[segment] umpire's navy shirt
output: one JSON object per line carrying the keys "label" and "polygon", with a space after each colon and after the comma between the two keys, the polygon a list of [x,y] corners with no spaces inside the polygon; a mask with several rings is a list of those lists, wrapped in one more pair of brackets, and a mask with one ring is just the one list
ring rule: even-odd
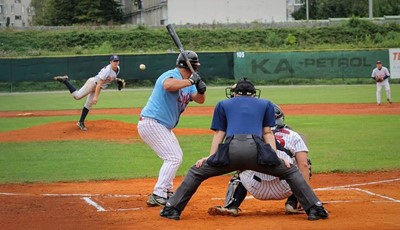
{"label": "umpire's navy shirt", "polygon": [[275,114],[273,105],[270,101],[249,96],[239,96],[218,102],[214,110],[213,119],[211,125],[211,130],[218,130],[226,132],[226,137],[239,134],[249,134],[256,135],[262,138],[264,127],[275,127]]}

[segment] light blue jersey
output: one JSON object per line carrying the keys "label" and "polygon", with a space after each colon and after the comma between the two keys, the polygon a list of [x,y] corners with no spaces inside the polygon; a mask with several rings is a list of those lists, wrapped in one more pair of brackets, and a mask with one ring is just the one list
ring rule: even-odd
{"label": "light blue jersey", "polygon": [[194,85],[183,88],[175,92],[169,92],[164,89],[163,84],[166,79],[170,78],[174,78],[182,80],[182,76],[180,75],[179,70],[175,68],[164,73],[158,78],[155,84],[154,88],[150,97],[145,107],[142,109],[141,114],[142,117],[147,117],[155,119],[166,127],[170,129],[174,128],[178,124],[180,115],[185,110],[187,106],[190,101],[191,95],[197,92],[196,88]]}

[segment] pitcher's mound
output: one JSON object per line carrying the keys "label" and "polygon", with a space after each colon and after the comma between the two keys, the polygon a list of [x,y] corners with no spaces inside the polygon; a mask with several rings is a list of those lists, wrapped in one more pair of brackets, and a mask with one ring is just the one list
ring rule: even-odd
{"label": "pitcher's mound", "polygon": [[[9,131],[0,133],[0,142],[21,142],[44,141],[76,140],[103,140],[116,141],[130,143],[141,139],[140,138],[137,131],[137,125],[135,124],[112,120],[98,120],[94,121],[86,121],[85,124],[89,131],[81,131],[75,121],[63,122],[57,122],[40,125],[24,129]],[[174,133],[178,135],[203,135],[212,134],[212,130],[206,129],[174,128]]]}

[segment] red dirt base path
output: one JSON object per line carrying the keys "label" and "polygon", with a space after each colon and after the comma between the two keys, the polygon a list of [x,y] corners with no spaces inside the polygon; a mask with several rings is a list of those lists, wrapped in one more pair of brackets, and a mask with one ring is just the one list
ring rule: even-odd
{"label": "red dirt base path", "polygon": [[[182,214],[180,222],[159,217],[160,207],[147,207],[145,203],[156,182],[155,178],[125,180],[126,181],[108,181],[73,183],[29,184],[0,184],[0,229],[175,229],[325,229],[400,229],[400,170],[393,171],[358,174],[316,174],[312,176],[311,184],[319,198],[323,201],[330,214],[329,220],[308,221],[305,214],[297,215],[284,215],[284,201],[259,201],[250,197],[243,203],[239,217],[210,216],[206,213],[208,208],[217,205],[223,205],[223,199],[230,176],[222,176],[209,179],[202,184]],[[88,120],[86,124],[90,130],[82,133],[73,122],[59,122],[41,125],[25,129],[0,133],[0,142],[47,141],[58,140],[99,139],[132,143],[139,140],[135,125],[111,120],[92,121]],[[361,104],[291,105],[281,105],[286,114],[296,115],[331,114],[335,115],[346,114],[400,114],[400,103],[389,105]],[[48,116],[79,115],[79,110],[69,111],[26,111],[0,112],[0,117]],[[93,114],[139,114],[139,109],[117,109],[115,110],[92,110]],[[207,129],[178,129],[174,130],[177,135],[213,134]],[[192,115],[211,114],[213,108],[191,107],[183,114]],[[174,182],[176,188],[181,182],[183,177],[177,177]]]}
{"label": "red dirt base path", "polygon": [[[179,221],[166,219],[159,216],[160,207],[147,207],[145,203],[157,179],[136,179],[121,181],[101,181],[97,182],[6,185],[0,185],[0,221],[2,229],[236,229],[375,229],[399,229],[400,225],[399,215],[400,211],[400,171],[360,174],[318,174],[313,176],[311,183],[320,199],[325,203],[325,208],[330,212],[330,218],[326,220],[308,221],[305,214],[289,215],[284,214],[284,201],[263,201],[252,199],[245,200],[241,207],[241,211],[239,217],[219,216],[211,216],[206,212],[209,207],[223,204],[227,183],[231,177],[225,176],[216,177],[205,181],[197,191],[182,214]],[[174,180],[176,186],[181,183],[183,177],[179,177]],[[317,189],[337,186],[324,190]],[[341,185],[351,185],[341,189]],[[88,203],[92,201],[97,207]],[[380,181],[375,184],[370,182]]]}

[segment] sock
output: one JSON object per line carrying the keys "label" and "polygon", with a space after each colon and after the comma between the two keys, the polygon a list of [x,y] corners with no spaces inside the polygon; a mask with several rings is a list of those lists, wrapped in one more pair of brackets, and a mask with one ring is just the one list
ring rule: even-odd
{"label": "sock", "polygon": [[70,92],[71,93],[75,92],[76,90],[74,86],[67,80],[63,81],[63,82],[66,86]]}
{"label": "sock", "polygon": [[90,110],[85,107],[83,107],[81,115],[79,122],[84,122],[84,121],[86,117],[89,112],[89,111]]}

